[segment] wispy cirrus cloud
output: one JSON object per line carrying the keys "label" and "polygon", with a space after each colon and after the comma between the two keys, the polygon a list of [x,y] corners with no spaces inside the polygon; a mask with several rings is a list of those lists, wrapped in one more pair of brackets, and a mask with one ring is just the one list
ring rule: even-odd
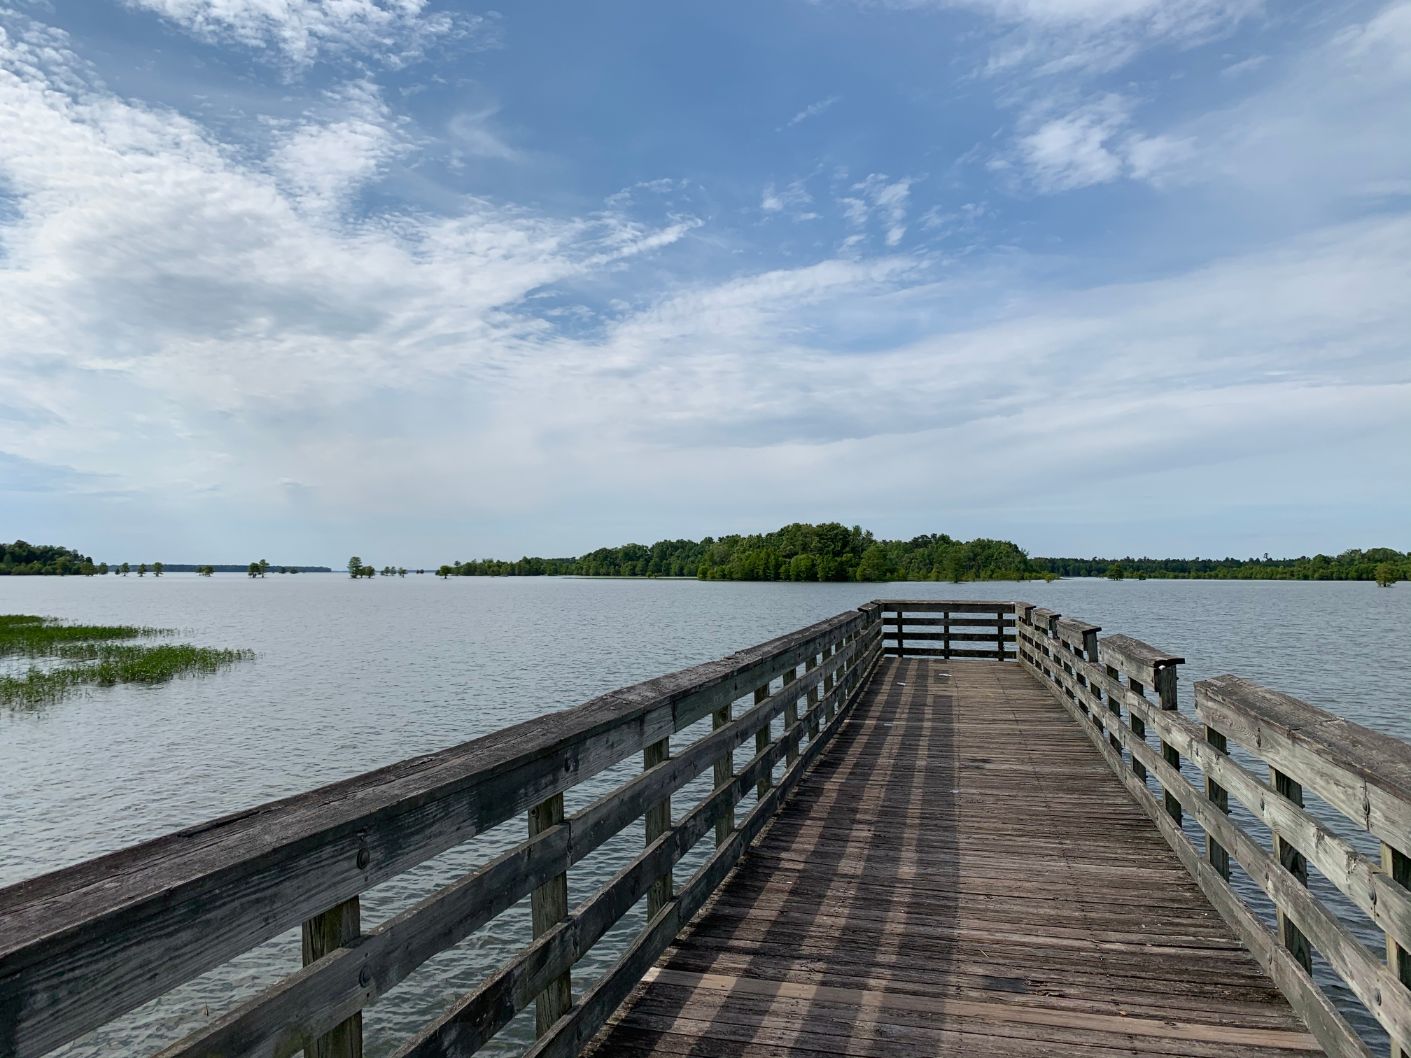
{"label": "wispy cirrus cloud", "polygon": [[1110,72],[1126,65],[1147,49],[1164,46],[1185,48],[1225,35],[1262,12],[1262,0],[1188,0],[1179,4],[1161,0],[885,0],[892,7],[966,10],[987,18],[997,33],[984,70],[990,74],[1015,73],[1046,75]]}
{"label": "wispy cirrus cloud", "polygon": [[201,39],[212,42],[229,40],[254,49],[271,51],[292,65],[304,66],[331,52],[354,51],[394,65],[421,56],[432,44],[489,30],[492,24],[480,16],[433,10],[427,0],[192,0],[124,0],[129,6],[147,10]]}
{"label": "wispy cirrus cloud", "polygon": [[1027,118],[1030,128],[1018,137],[1011,154],[997,156],[990,164],[998,172],[1017,168],[1023,180],[1046,194],[1105,184],[1123,178],[1159,182],[1192,151],[1190,141],[1170,135],[1146,135],[1132,128],[1133,99],[1108,93],[1066,113]]}
{"label": "wispy cirrus cloud", "polygon": [[806,106],[793,115],[780,129],[791,128],[813,118],[820,116],[842,100],[840,95],[833,95],[817,101]]}

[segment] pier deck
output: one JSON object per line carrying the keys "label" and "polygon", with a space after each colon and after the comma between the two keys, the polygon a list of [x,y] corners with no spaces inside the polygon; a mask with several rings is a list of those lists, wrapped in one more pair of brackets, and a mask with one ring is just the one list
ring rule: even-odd
{"label": "pier deck", "polygon": [[1017,665],[891,657],[883,659],[852,714],[773,823],[691,927],[664,954],[598,1041],[597,1055],[1005,1055],[1285,1055],[1322,1051],[1275,985],[1204,897],[1193,879],[1072,718],[1034,677]]}

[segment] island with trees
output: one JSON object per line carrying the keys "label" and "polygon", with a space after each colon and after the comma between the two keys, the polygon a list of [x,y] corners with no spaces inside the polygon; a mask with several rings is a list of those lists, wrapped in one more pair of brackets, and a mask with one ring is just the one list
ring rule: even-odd
{"label": "island with trees", "polygon": [[525,557],[518,560],[487,559],[443,564],[437,576],[520,576],[683,577],[707,580],[768,581],[947,581],[1050,580],[1066,576],[1134,578],[1357,580],[1388,584],[1411,578],[1411,554],[1386,548],[1352,549],[1333,556],[1237,559],[1067,558],[1031,557],[1011,541],[983,538],[965,541],[942,534],[926,534],[906,540],[883,540],[856,525],[794,523],[771,533],[707,537],[699,541],[681,539],[598,549],[581,556],[564,558]]}

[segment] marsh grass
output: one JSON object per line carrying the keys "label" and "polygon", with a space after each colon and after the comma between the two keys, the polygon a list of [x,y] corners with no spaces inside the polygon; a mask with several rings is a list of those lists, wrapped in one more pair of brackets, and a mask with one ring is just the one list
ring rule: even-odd
{"label": "marsh grass", "polygon": [[186,644],[145,644],[112,642],[116,640],[172,634],[174,630],[136,626],[106,626],[65,624],[34,615],[0,615],[0,656],[22,656],[57,659],[61,664],[47,666],[31,665],[26,672],[0,673],[0,705],[36,705],[54,701],[87,686],[110,686],[121,683],[160,684],[182,676],[209,674],[254,656],[253,651],[202,647]]}
{"label": "marsh grass", "polygon": [[169,635],[174,634],[174,630],[142,626],[70,624],[35,615],[0,615],[0,657],[20,655],[33,657],[60,654],[65,645],[107,640],[120,640]]}

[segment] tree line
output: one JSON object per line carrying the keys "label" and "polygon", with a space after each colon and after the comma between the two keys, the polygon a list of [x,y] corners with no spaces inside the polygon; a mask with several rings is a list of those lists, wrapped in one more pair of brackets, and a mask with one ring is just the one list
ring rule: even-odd
{"label": "tree line", "polygon": [[50,545],[32,545],[20,539],[11,544],[0,543],[0,575],[100,576],[107,575],[127,576],[133,573],[144,578],[149,572],[157,578],[168,572],[194,572],[203,576],[211,576],[217,572],[245,572],[251,577],[264,577],[267,573],[294,574],[302,572],[330,572],[329,567],[305,566],[272,566],[265,558],[245,565],[216,564],[175,564],[158,561],[150,562],[95,563],[91,557],[65,547]]}
{"label": "tree line", "polygon": [[524,557],[518,560],[485,559],[447,563],[438,568],[437,576],[527,576],[686,577],[707,580],[772,581],[967,581],[1053,579],[1062,577],[1356,580],[1388,584],[1411,579],[1411,554],[1386,548],[1350,549],[1339,554],[1280,559],[1268,557],[1193,559],[1031,557],[1011,541],[983,538],[965,541],[943,534],[925,534],[906,540],[879,540],[869,531],[832,522],[820,524],[794,523],[771,533],[707,537],[698,541],[679,539],[598,549],[578,557]]}
{"label": "tree line", "polygon": [[[981,538],[963,542],[944,534],[925,534],[906,540],[879,540],[869,531],[832,522],[820,524],[794,523],[769,533],[671,540],[598,549],[577,557],[466,560],[442,564],[437,576],[527,576],[682,577],[708,580],[822,582],[857,581],[966,581],[1052,579],[1063,577],[1334,580],[1374,581],[1385,586],[1411,578],[1411,553],[1388,548],[1350,549],[1335,555],[1233,558],[1101,558],[1031,557],[1011,541]],[[264,558],[243,566],[94,563],[90,557],[64,547],[0,542],[0,575],[120,575],[191,571],[204,575],[242,571],[256,579],[273,572],[328,571],[328,567],[273,566]],[[408,569],[397,566],[375,568],[354,555],[346,565],[352,578],[405,577]]]}
{"label": "tree line", "polygon": [[705,580],[823,582],[911,580],[1008,580],[1029,577],[1026,554],[1010,541],[983,539],[961,541],[944,534],[928,534],[906,541],[878,539],[869,531],[834,522],[819,524],[794,523],[771,533],[707,537],[698,541],[681,539],[600,549],[572,558],[526,557],[516,561],[490,559],[441,565],[438,576],[520,576],[565,575],[617,577],[685,577]]}
{"label": "tree line", "polygon": [[1405,553],[1388,548],[1347,549],[1334,556],[1323,554],[1293,558],[1273,558],[1269,555],[1240,559],[1229,557],[1220,559],[1086,558],[1036,558],[1030,560],[1030,567],[1062,577],[1107,577],[1111,579],[1222,579],[1335,580],[1372,581],[1383,585],[1411,579],[1411,552]]}

